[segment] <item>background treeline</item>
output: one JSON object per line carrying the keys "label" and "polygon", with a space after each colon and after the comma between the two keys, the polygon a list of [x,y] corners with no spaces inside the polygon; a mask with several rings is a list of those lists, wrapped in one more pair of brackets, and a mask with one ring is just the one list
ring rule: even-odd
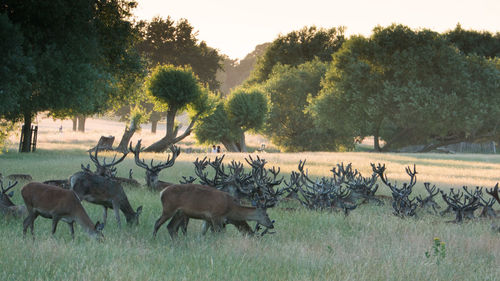
{"label": "background treeline", "polygon": [[[167,119],[166,135],[148,147],[148,151],[162,151],[194,132],[196,139],[203,144],[222,143],[228,151],[246,151],[245,132],[261,132],[283,151],[325,151],[352,150],[365,136],[374,136],[374,151],[393,151],[409,145],[424,145],[422,151],[429,151],[443,145],[466,141],[499,141],[497,129],[500,111],[500,34],[462,29],[460,25],[442,34],[425,29],[414,30],[402,25],[375,27],[370,37],[344,35],[345,27],[327,28],[308,27],[279,36],[272,42],[259,45],[241,61],[232,60],[196,37],[197,33],[187,20],[156,17],[148,21],[135,21],[133,17],[134,1],[112,0],[57,2],[3,0],[0,9],[0,49],[3,55],[0,59],[0,140],[5,139],[14,122],[21,121],[27,130],[38,112],[48,112],[56,118],[74,118],[74,126],[84,130],[85,116],[112,111],[128,123],[120,143],[126,144],[142,122],[151,122],[154,133],[159,119]],[[188,120],[184,128],[176,122],[176,116],[187,111]]]}

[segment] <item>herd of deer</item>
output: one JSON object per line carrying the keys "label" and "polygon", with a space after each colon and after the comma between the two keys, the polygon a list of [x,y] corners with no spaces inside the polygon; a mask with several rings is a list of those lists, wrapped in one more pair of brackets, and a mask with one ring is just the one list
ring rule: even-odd
{"label": "herd of deer", "polygon": [[[481,187],[472,191],[465,187],[460,192],[451,189],[448,194],[425,182],[425,188],[429,195],[424,198],[420,196],[409,198],[416,183],[416,169],[406,168],[406,172],[410,177],[410,183],[403,183],[400,187],[388,181],[385,171],[385,165],[371,163],[373,172],[370,177],[365,178],[350,165],[339,164],[331,170],[332,176],[312,180],[304,168],[306,161],[300,161],[297,172],[292,172],[288,183],[279,177],[280,168],[265,169],[266,161],[258,157],[245,159],[252,169],[246,173],[242,163],[233,160],[227,167],[223,163],[224,156],[216,157],[214,161],[203,159],[194,161],[195,173],[198,177],[200,184],[195,184],[196,177],[184,178],[179,184],[160,181],[158,177],[161,170],[173,166],[181,150],[174,146],[170,148],[172,153],[165,162],[147,164],[140,156],[141,144],[140,139],[134,148],[130,143],[129,149],[117,160],[115,156],[109,164],[105,159],[101,162],[98,157],[98,148],[88,154],[97,169],[91,172],[89,165],[73,175],[67,180],[53,180],[42,183],[31,182],[21,188],[21,194],[26,206],[17,206],[9,199],[13,192],[8,193],[18,182],[10,183],[5,189],[0,175],[0,212],[16,216],[26,216],[23,223],[23,235],[29,227],[33,236],[34,222],[38,215],[52,220],[52,235],[56,232],[57,225],[60,220],[68,223],[73,238],[75,221],[93,238],[103,239],[102,230],[106,225],[108,207],[113,209],[119,227],[121,227],[120,210],[129,225],[137,225],[143,206],[133,209],[121,184],[140,185],[132,176],[131,170],[129,178],[116,177],[116,165],[125,159],[129,151],[134,154],[135,163],[146,170],[146,184],[150,190],[161,190],[162,214],[154,223],[153,236],[155,238],[160,227],[170,219],[167,228],[172,239],[176,238],[179,230],[186,234],[189,219],[204,220],[202,234],[210,229],[215,232],[219,232],[228,224],[232,224],[242,233],[252,235],[257,234],[261,225],[265,227],[262,236],[275,226],[267,213],[267,208],[274,207],[280,199],[291,198],[298,200],[305,207],[314,210],[343,210],[346,215],[360,204],[374,201],[381,206],[385,200],[391,200],[395,215],[401,217],[415,216],[418,207],[436,215],[440,207],[433,198],[440,193],[448,208],[440,214],[455,212],[456,217],[453,222],[459,223],[466,219],[474,219],[474,211],[482,206],[481,217],[497,217],[493,207],[495,201],[500,203],[498,184],[492,189],[484,189],[493,197],[485,200]],[[103,222],[94,224],[81,204],[82,200],[104,207]],[[378,177],[391,191],[392,197],[376,195]],[[10,175],[9,179],[32,180],[26,175]],[[255,229],[251,228],[246,221],[257,221]],[[205,170],[210,167],[214,170],[211,174]],[[251,203],[252,206],[244,206],[243,202]]]}

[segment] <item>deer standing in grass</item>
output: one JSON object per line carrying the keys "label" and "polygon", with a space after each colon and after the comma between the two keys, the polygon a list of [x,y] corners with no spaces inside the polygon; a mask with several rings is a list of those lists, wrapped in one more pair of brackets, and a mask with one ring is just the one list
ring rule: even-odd
{"label": "deer standing in grass", "polygon": [[121,210],[125,216],[127,223],[137,225],[139,220],[139,216],[142,211],[142,206],[138,207],[135,212],[131,206],[121,184],[117,181],[113,180],[111,176],[116,169],[114,166],[125,159],[126,153],[116,162],[114,157],[112,162],[108,164],[99,162],[97,156],[97,152],[93,155],[89,153],[91,160],[96,164],[97,170],[95,173],[86,168],[82,165],[83,171],[73,174],[70,178],[70,187],[77,195],[80,200],[85,200],[91,203],[103,206],[104,210],[103,217],[103,224],[106,224],[107,216],[107,209],[110,208],[114,210],[115,216],[119,227],[121,227],[121,223],[119,211]]}
{"label": "deer standing in grass", "polygon": [[[211,187],[195,184],[179,184],[169,186],[162,191],[160,195],[163,209],[162,214],[156,222],[154,227],[153,236],[155,237],[158,230],[163,224],[178,212],[182,212],[185,217],[196,219],[201,219],[211,223],[214,231],[220,231],[225,223],[229,221],[236,222],[241,222],[249,220],[257,222],[268,228],[274,228],[273,222],[269,218],[265,209],[252,207],[247,207],[239,205],[235,200],[235,198],[226,193]],[[176,223],[167,225],[170,236],[174,239],[177,235]]]}
{"label": "deer standing in grass", "polygon": [[94,225],[86,212],[77,196],[73,191],[64,189],[57,187],[36,182],[33,182],[26,185],[20,190],[27,209],[28,215],[23,224],[23,235],[25,236],[28,226],[34,238],[34,221],[39,216],[52,219],[52,235],[56,232],[57,225],[59,220],[63,220],[69,225],[72,238],[74,239],[74,222],[78,223],[92,238],[101,239],[104,237],[101,232],[103,225],[98,222]]}

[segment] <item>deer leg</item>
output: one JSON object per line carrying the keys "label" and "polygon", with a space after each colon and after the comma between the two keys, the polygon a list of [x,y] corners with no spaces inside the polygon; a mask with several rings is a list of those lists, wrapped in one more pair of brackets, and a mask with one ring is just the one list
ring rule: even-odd
{"label": "deer leg", "polygon": [[113,207],[115,215],[117,222],[119,228],[121,228],[121,224],[119,210],[120,212],[119,206],[114,200],[113,203]]}
{"label": "deer leg", "polygon": [[202,235],[206,235],[207,232],[209,228],[211,228],[213,232],[213,226],[210,225],[212,224],[208,221],[204,221],[202,227]]}
{"label": "deer leg", "polygon": [[189,217],[188,219],[181,211],[177,211],[172,218],[167,226],[169,233],[173,233],[177,238],[177,234],[179,229],[180,228],[185,236],[187,233],[187,225],[189,221]]}
{"label": "deer leg", "polygon": [[102,207],[104,208],[103,215],[103,225],[106,225],[107,217],[107,210],[108,208],[104,206]]}
{"label": "deer leg", "polygon": [[211,219],[212,228],[214,232],[221,232],[223,228],[223,222],[222,220],[217,218],[212,218],[214,219]]}
{"label": "deer leg", "polygon": [[55,216],[54,216],[52,220],[52,235],[54,235],[56,231],[58,222],[59,222],[60,218]]}
{"label": "deer leg", "polygon": [[68,224],[69,226],[72,239],[73,241],[74,239],[74,222],[68,222]]}
{"label": "deer leg", "polygon": [[31,226],[32,221],[34,214],[35,213],[29,212],[28,216],[24,219],[23,224],[23,236],[25,236],[27,231],[27,228]]}
{"label": "deer leg", "polygon": [[156,236],[156,234],[159,228],[169,219],[173,216],[173,211],[169,211],[171,212],[163,212],[159,219],[155,222],[153,234],[154,239]]}

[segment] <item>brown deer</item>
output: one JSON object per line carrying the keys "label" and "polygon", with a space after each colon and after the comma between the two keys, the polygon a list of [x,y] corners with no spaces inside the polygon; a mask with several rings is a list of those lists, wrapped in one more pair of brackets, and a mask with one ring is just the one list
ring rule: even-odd
{"label": "brown deer", "polygon": [[[224,223],[229,222],[240,222],[249,220],[257,222],[268,228],[274,228],[273,222],[269,218],[265,209],[252,207],[247,207],[239,205],[234,198],[227,193],[208,186],[196,184],[178,184],[169,186],[162,191],[160,195],[163,208],[162,214],[156,222],[154,227],[153,236],[155,237],[158,230],[163,224],[178,212],[182,212],[185,217],[196,219],[201,219],[210,222],[214,230],[218,232],[222,229]],[[173,240],[176,236],[177,232],[176,223],[169,224],[167,228]]]}
{"label": "brown deer", "polygon": [[146,183],[150,190],[155,190],[159,191],[163,190],[167,186],[173,185],[173,183],[167,182],[162,181],[158,179],[161,170],[168,168],[174,165],[176,159],[180,153],[180,149],[176,146],[171,146],[170,149],[172,153],[172,159],[169,155],[165,163],[160,162],[154,166],[152,159],[149,166],[145,161],[140,159],[141,145],[141,140],[139,140],[134,148],[132,148],[132,141],[129,145],[129,150],[133,153],[136,165],[142,168],[146,169],[145,180],[146,178]]}
{"label": "brown deer", "polygon": [[108,177],[95,174],[87,170],[76,173],[70,177],[71,190],[75,191],[79,199],[88,201],[88,202],[103,206],[104,210],[103,219],[103,224],[106,224],[107,216],[107,209],[110,208],[114,210],[116,219],[119,227],[121,227],[121,224],[119,211],[121,210],[125,216],[127,223],[137,225],[139,221],[139,216],[142,211],[142,206],[138,207],[136,211],[134,211],[130,204],[121,184]]}
{"label": "brown deer", "polygon": [[28,216],[23,223],[23,235],[25,236],[28,226],[34,238],[34,221],[40,215],[43,217],[52,219],[52,235],[56,232],[57,225],[59,220],[63,220],[69,225],[72,238],[74,239],[74,222],[76,221],[92,238],[101,239],[104,237],[101,232],[103,225],[98,222],[94,225],[86,212],[77,196],[73,191],[64,189],[57,187],[36,182],[30,182],[21,189],[21,194],[25,203],[28,212]]}
{"label": "brown deer", "polygon": [[497,183],[494,188],[490,189],[491,190],[486,189],[486,192],[492,196],[492,197],[496,199],[496,200],[500,205],[500,198],[498,190],[499,190],[499,186],[498,183]]}

